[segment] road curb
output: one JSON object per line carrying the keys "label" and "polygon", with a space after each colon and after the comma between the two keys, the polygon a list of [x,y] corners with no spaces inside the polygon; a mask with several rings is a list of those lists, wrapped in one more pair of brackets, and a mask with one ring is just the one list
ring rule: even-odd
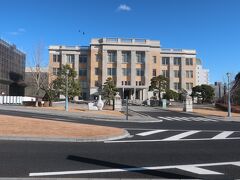
{"label": "road curb", "polygon": [[125,138],[130,136],[130,135],[127,130],[124,129],[122,134],[117,136],[100,136],[93,138],[87,138],[89,137],[83,138],[63,138],[39,137],[27,137],[9,136],[0,136],[0,140],[4,140],[19,141],[34,141],[51,142],[101,142],[113,140],[117,140]]}

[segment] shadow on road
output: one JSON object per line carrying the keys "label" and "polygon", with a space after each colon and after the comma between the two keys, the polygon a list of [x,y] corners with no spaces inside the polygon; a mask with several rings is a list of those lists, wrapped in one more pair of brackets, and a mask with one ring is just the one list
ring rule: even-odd
{"label": "shadow on road", "polygon": [[141,167],[131,166],[123,164],[115,163],[112,162],[95,159],[82,157],[78,156],[70,155],[66,158],[69,160],[77,161],[79,162],[91,164],[102,166],[110,168],[121,169],[125,170],[128,172],[134,172],[150,176],[160,177],[162,178],[181,179],[194,179],[194,177],[186,176],[178,174],[165,172],[155,170],[151,170],[145,169]]}

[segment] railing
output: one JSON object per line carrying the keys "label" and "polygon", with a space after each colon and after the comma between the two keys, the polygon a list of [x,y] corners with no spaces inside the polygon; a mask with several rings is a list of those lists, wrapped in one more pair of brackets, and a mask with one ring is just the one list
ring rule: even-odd
{"label": "railing", "polygon": [[118,42],[118,38],[106,38],[106,42],[111,43],[117,43]]}
{"label": "railing", "polygon": [[146,43],[146,39],[135,39],[135,43],[144,44]]}
{"label": "railing", "polygon": [[23,102],[32,102],[36,101],[36,98],[35,97],[31,97],[17,96],[0,96],[0,104],[23,104]]}
{"label": "railing", "polygon": [[119,40],[123,43],[132,43],[132,39],[128,38],[124,38]]}
{"label": "railing", "polygon": [[177,49],[165,48],[161,48],[161,51],[164,52],[176,52],[189,53],[196,53],[196,50],[192,50],[182,49]]}

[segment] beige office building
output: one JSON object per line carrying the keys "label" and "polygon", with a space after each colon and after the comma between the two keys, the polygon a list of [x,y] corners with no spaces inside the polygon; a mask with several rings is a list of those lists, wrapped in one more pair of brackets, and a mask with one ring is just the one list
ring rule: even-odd
{"label": "beige office building", "polygon": [[192,87],[196,84],[196,50],[174,49],[167,49],[161,48],[159,41],[144,39],[109,38],[98,38],[93,40],[92,38],[90,46],[86,47],[78,46],[49,46],[49,56],[50,60],[49,67],[50,74],[58,75],[57,74],[62,64],[70,64],[78,73],[78,78],[82,87],[82,92],[81,96],[85,99],[93,99],[98,93],[98,88],[105,82],[108,77],[112,77],[115,82],[121,96],[125,98],[127,96],[131,99],[145,100],[152,97],[153,93],[148,91],[151,80],[153,76],[163,75],[169,78],[170,82],[169,86],[173,90],[177,91],[181,89],[185,89],[191,91]]}

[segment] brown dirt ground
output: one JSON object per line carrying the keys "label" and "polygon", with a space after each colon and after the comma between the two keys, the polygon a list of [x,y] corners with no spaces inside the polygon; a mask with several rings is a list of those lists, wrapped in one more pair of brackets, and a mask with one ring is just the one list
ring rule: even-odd
{"label": "brown dirt ground", "polygon": [[[69,107],[69,112],[79,112],[83,114],[89,115],[91,114],[96,115],[100,115],[115,116],[123,116],[123,114],[121,112],[109,110],[95,111],[91,111],[81,108],[71,107],[70,109]],[[63,111],[65,110],[64,107],[60,106],[62,107],[58,106],[60,107],[41,107],[43,108],[51,110],[56,110]]]}
{"label": "brown dirt ground", "polygon": [[44,120],[29,118],[12,116],[0,115],[0,136],[5,136],[36,137],[40,137],[63,138],[93,138],[107,136],[117,136],[122,135],[124,130],[123,129],[101,126],[90,125],[75,123],[62,122],[49,120]]}
{"label": "brown dirt ground", "polygon": [[[227,117],[227,112],[219,110],[220,109],[212,108],[203,108],[205,109],[201,108],[203,109],[193,109],[193,112],[203,115],[210,116],[214,116]],[[169,110],[178,111],[182,111],[182,108],[169,108]],[[240,117],[240,114],[238,113],[232,113],[232,117]]]}

